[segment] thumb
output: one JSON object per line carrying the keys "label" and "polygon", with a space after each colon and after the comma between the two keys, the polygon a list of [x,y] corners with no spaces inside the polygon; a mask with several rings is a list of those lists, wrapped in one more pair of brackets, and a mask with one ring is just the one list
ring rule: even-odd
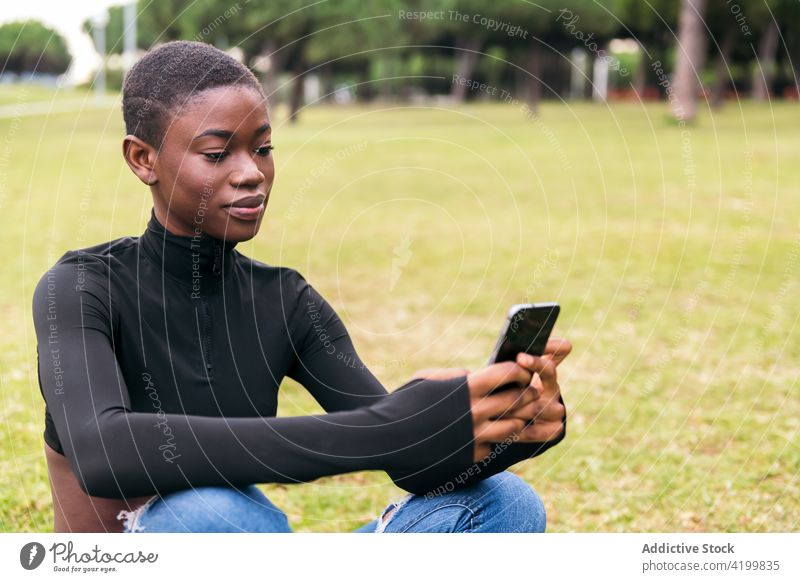
{"label": "thumb", "polygon": [[467,376],[469,389],[472,396],[483,396],[488,394],[497,388],[509,384],[514,384],[521,387],[529,385],[533,376],[528,370],[514,362],[507,361],[488,366],[471,373]]}

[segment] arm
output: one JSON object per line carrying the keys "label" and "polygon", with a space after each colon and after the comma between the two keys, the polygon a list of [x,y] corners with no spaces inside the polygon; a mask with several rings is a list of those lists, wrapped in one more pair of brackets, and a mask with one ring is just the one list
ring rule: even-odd
{"label": "arm", "polygon": [[289,320],[289,335],[296,357],[287,375],[304,386],[327,412],[350,410],[376,403],[389,393],[360,359],[345,326],[333,308],[316,289],[307,282],[304,277],[295,271],[291,271],[293,275],[288,293],[299,298],[297,307]]}
{"label": "arm", "polygon": [[[299,297],[298,306],[290,319],[290,333],[297,358],[287,375],[304,385],[326,411],[348,410],[367,405],[388,393],[360,359],[345,326],[331,305],[296,271],[291,270],[292,277],[287,295]],[[456,459],[461,451],[441,449],[437,456],[441,461],[407,470],[389,469],[388,474],[399,487],[421,494],[434,490],[451,480],[458,487],[486,478],[502,471],[523,460],[537,456],[559,443],[565,437],[566,419],[564,415],[563,422],[564,430],[557,439],[538,443],[519,442],[508,439],[496,445],[483,460],[471,464],[450,475],[442,472],[448,455]],[[467,369],[429,369],[416,372],[411,382],[423,380],[458,380],[466,384]],[[559,392],[559,402],[564,403]]]}
{"label": "arm", "polygon": [[[41,278],[33,295],[33,310],[41,388],[68,460],[86,494],[102,497],[133,497],[200,486],[242,484],[258,482],[302,482],[329,475],[372,469],[406,470],[438,463],[445,475],[472,461],[469,389],[456,380],[409,383],[372,405],[332,414],[285,418],[232,418],[137,412],[131,410],[127,387],[113,350],[107,291],[97,278],[76,289],[76,265],[62,262]],[[462,453],[440,461],[430,442]],[[168,457],[161,452],[167,430],[176,445]]]}
{"label": "arm", "polygon": [[[566,435],[566,413],[562,419],[563,429],[560,435],[553,440],[545,442],[535,443],[517,442],[510,438],[505,441],[496,444],[487,457],[473,464],[470,468],[463,470],[455,482],[456,487],[465,486],[489,477],[503,471],[517,463],[540,455],[562,441]],[[564,405],[563,400],[559,394],[558,402]]]}
{"label": "arm", "polygon": [[[299,305],[290,319],[290,338],[298,337],[292,340],[297,358],[287,375],[302,384],[327,412],[358,408],[385,397],[387,391],[360,359],[345,326],[331,305],[299,273],[293,272],[297,279],[289,293],[300,297]],[[411,492],[422,494],[447,482],[473,461],[471,456],[457,468],[457,459],[464,458],[467,450],[473,451],[472,443],[465,447],[451,447],[442,438],[428,442],[429,453],[434,452],[435,460],[422,461],[413,468],[386,468],[387,472],[396,485]],[[451,374],[445,381],[467,386],[466,376],[458,378]],[[422,384],[419,389],[427,389],[421,378],[414,378],[404,386]],[[430,380],[445,380],[443,377]]]}
{"label": "arm", "polygon": [[[570,352],[572,348],[568,341],[551,339],[548,343],[545,359],[553,360],[552,377],[547,374],[548,402],[557,401],[561,406],[560,416],[552,417],[552,413],[547,414],[548,420],[560,422],[561,432],[549,441],[540,433],[541,438],[531,440],[529,435],[523,438],[516,434],[494,443],[483,458],[464,470],[452,480],[453,487],[458,488],[471,484],[503,471],[517,463],[540,455],[562,441],[566,435],[566,412],[563,399],[555,377],[555,368]],[[460,368],[432,368],[415,372],[413,379],[447,379],[462,376],[470,372]],[[511,416],[529,419],[534,410],[542,410],[534,404],[528,404],[523,410],[518,409],[513,413],[504,414],[503,418]],[[536,380],[537,390],[544,388],[541,382]],[[536,371],[539,367],[533,366],[530,371]],[[518,363],[524,363],[519,358]],[[553,398],[557,394],[557,399]]]}
{"label": "arm", "polygon": [[561,339],[549,339],[543,357],[534,357],[521,353],[517,355],[516,362],[533,373],[530,384],[527,389],[538,395],[534,401],[521,407],[515,407],[503,417],[515,417],[527,421],[535,418],[536,422],[517,433],[493,446],[486,457],[474,465],[471,471],[467,470],[463,485],[495,474],[520,461],[537,456],[561,442],[566,437],[566,410],[557,379],[557,366],[568,356],[572,349],[571,343]]}

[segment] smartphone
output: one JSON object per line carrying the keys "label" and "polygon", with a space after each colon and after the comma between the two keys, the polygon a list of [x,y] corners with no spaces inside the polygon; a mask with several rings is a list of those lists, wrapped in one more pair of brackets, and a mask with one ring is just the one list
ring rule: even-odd
{"label": "smartphone", "polygon": [[540,357],[544,352],[548,340],[560,311],[560,306],[556,303],[535,303],[531,304],[514,304],[510,309],[496,345],[490,357],[487,365],[505,361],[515,361],[518,353],[523,352]]}

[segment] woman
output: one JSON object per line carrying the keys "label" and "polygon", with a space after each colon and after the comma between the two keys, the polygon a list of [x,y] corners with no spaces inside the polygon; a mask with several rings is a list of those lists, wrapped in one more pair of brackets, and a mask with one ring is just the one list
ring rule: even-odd
{"label": "woman", "polygon": [[[154,206],[145,233],[66,253],[40,280],[33,297],[41,392],[46,402],[45,446],[55,509],[55,531],[290,531],[286,517],[253,484],[305,482],[324,476],[363,470],[384,470],[410,494],[359,531],[544,531],[544,508],[533,490],[504,468],[538,454],[564,439],[565,415],[554,367],[570,351],[568,342],[552,342],[545,357],[494,365],[469,374],[466,370],[427,370],[390,394],[360,361],[343,323],[322,296],[294,269],[267,265],[241,255],[235,247],[258,233],[274,179],[270,125],[262,87],[247,68],[209,44],[178,41],[151,50],[128,72],[123,89],[124,159],[138,178],[150,187]],[[287,375],[309,390],[328,414],[276,419],[278,386]],[[515,388],[490,396],[491,390],[509,383]]]}

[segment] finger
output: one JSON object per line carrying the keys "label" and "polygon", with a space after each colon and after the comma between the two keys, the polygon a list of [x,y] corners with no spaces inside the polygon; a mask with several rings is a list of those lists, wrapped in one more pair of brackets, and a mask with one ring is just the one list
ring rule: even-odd
{"label": "finger", "polygon": [[497,418],[519,418],[527,421],[548,422],[560,421],[565,417],[566,413],[565,406],[556,400],[549,401],[540,400],[521,406],[514,407]]}
{"label": "finger", "polygon": [[535,402],[521,407],[513,408],[493,418],[494,419],[503,419],[514,418],[524,420],[526,424],[534,420],[540,411],[538,404]]}
{"label": "finger", "polygon": [[500,420],[493,420],[482,423],[475,428],[475,437],[477,442],[501,442],[513,434],[522,430],[526,422],[520,419],[502,419]]}
{"label": "finger", "polygon": [[563,433],[564,427],[562,422],[544,422],[538,421],[517,432],[519,438],[519,442],[533,443],[548,442],[558,438]]}
{"label": "finger", "polygon": [[537,422],[561,422],[566,415],[566,409],[564,405],[556,399],[547,400],[543,399],[541,401],[534,403],[537,405],[533,410],[532,420]]}
{"label": "finger", "polygon": [[531,380],[531,374],[526,368],[521,366],[514,362],[502,362],[496,364],[490,365],[469,374],[467,378],[471,396],[476,397],[484,396],[499,387],[509,384],[515,384],[521,387],[527,386]]}
{"label": "finger", "polygon": [[531,372],[538,373],[544,383],[556,378],[556,365],[551,359],[543,357],[534,356],[521,352],[517,354],[516,363]]}
{"label": "finger", "polygon": [[[542,392],[537,388],[530,385],[524,389],[528,392],[510,407],[509,411],[524,409],[529,409],[531,405],[541,400],[542,396]],[[542,402],[539,406],[544,406]]]}
{"label": "finger", "polygon": [[[528,422],[535,420],[541,416],[544,411],[544,404],[539,400],[519,406],[515,406],[510,408],[496,418],[517,418],[524,419]],[[554,412],[549,415],[553,416]]]}
{"label": "finger", "polygon": [[472,406],[473,420],[478,422],[502,415],[517,406],[523,406],[535,401],[539,397],[537,391],[524,388],[515,388],[506,390],[483,397]]}
{"label": "finger", "polygon": [[557,365],[567,357],[571,353],[573,345],[568,340],[559,338],[550,338],[548,341],[543,354],[550,357]]}

